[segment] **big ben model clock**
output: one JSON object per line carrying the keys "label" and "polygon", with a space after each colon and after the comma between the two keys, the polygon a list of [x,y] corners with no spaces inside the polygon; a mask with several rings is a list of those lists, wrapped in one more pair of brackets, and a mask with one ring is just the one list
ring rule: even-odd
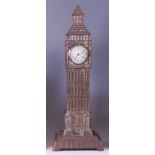
{"label": "big ben model clock", "polygon": [[90,39],[90,33],[84,24],[84,12],[77,5],[72,15],[73,23],[67,34],[66,33],[67,38],[65,42],[65,64],[66,68],[67,96],[67,107],[64,120],[65,120],[65,129],[59,132],[55,135],[55,139],[53,145],[53,150],[57,151],[60,150],[87,150],[92,149],[103,150],[103,144],[100,137],[96,132],[91,129],[91,114],[89,100],[89,93],[90,71],[92,63],[92,42]]}

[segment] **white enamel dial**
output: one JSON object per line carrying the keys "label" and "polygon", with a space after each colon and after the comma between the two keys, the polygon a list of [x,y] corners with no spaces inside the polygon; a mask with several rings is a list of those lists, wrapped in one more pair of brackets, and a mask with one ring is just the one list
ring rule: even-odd
{"label": "white enamel dial", "polygon": [[71,61],[75,64],[81,64],[85,62],[88,56],[88,50],[84,47],[80,45],[76,45],[78,46],[75,46],[70,49],[69,48],[68,55]]}

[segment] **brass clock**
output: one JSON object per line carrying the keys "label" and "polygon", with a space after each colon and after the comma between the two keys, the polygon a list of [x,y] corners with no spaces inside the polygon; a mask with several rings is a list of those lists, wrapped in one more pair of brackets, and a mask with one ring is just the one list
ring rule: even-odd
{"label": "brass clock", "polygon": [[62,150],[67,150],[92,149],[103,150],[103,144],[100,137],[96,132],[91,129],[91,115],[90,104],[89,93],[90,75],[90,71],[92,64],[92,42],[90,38],[90,32],[86,27],[84,23],[84,13],[78,5],[73,12],[72,16],[73,18],[73,23],[66,35],[67,39],[65,41],[65,55],[66,77],[67,95],[66,99],[67,105],[64,121],[65,119],[65,129],[62,131],[57,133],[53,144],[53,148],[55,151]]}

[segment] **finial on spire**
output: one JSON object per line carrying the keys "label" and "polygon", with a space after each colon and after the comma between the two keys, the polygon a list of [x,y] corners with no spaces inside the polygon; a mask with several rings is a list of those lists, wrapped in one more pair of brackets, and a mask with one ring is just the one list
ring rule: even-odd
{"label": "finial on spire", "polygon": [[84,17],[84,14],[79,5],[78,4],[73,12],[72,16],[79,16],[83,15]]}

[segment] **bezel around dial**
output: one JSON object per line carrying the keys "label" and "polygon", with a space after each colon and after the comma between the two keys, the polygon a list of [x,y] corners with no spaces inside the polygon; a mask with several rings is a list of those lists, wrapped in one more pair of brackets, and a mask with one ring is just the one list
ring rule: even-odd
{"label": "bezel around dial", "polygon": [[[68,54],[68,57],[71,62],[76,65],[81,65],[81,64],[84,64],[88,60],[88,57],[89,57],[89,52],[88,52],[88,48],[86,48],[85,46],[82,45],[75,45],[73,46],[69,49],[67,54]],[[80,51],[77,51],[77,49],[75,48],[82,47],[84,51],[85,50],[85,53],[83,54],[83,52]],[[75,56],[76,55],[76,57],[79,57],[79,59],[80,59],[80,58],[85,60],[79,60],[79,62],[76,59]],[[81,57],[79,57],[80,55],[81,54]],[[72,50],[75,50],[75,51],[72,51]],[[81,52],[81,53],[78,53],[78,52]],[[71,56],[71,53],[72,53],[72,56]],[[73,52],[73,53],[72,52]],[[83,55],[82,55],[83,54]],[[82,57],[82,58],[81,58]]]}

